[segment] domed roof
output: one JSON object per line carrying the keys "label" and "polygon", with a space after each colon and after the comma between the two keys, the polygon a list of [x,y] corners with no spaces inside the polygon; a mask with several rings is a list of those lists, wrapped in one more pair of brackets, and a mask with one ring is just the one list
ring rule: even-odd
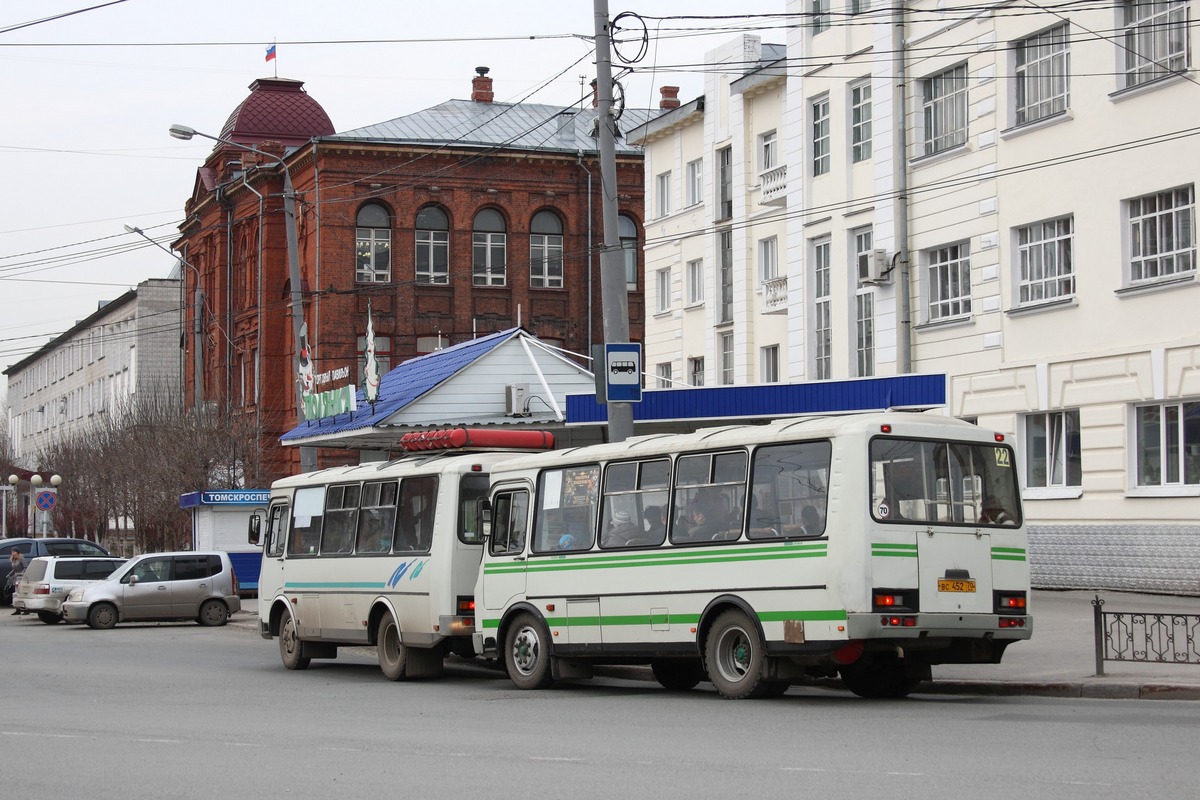
{"label": "domed roof", "polygon": [[259,78],[249,86],[251,93],[232,113],[222,129],[220,136],[238,143],[254,146],[265,140],[279,141],[289,147],[304,144],[313,137],[329,135],[335,132],[331,121],[319,103],[304,91],[302,81],[276,78]]}

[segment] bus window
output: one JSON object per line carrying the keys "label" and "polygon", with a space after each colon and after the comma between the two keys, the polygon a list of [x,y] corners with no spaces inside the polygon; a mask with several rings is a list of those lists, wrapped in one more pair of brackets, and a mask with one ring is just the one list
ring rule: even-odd
{"label": "bus window", "polygon": [[298,489],[295,493],[291,529],[287,553],[292,556],[303,555],[315,555],[318,549],[322,527],[325,490],[323,486]]}
{"label": "bus window", "polygon": [[788,537],[820,536],[824,534],[827,511],[828,483],[832,447],[828,440],[761,447],[755,451],[748,538],[761,539],[779,536]]}
{"label": "bus window", "polygon": [[279,504],[271,507],[268,523],[267,538],[264,550],[269,557],[282,557],[286,540],[286,525],[288,517],[289,507],[285,504]]}
{"label": "bus window", "polygon": [[601,547],[608,548],[615,547],[658,546],[665,538],[665,515],[669,498],[670,460],[664,458],[650,461],[611,464],[606,471],[602,504]]}
{"label": "bus window", "polygon": [[528,522],[528,491],[513,491],[499,494],[495,497],[492,508],[491,535],[489,541],[489,550],[492,555],[517,554],[523,551]]}
{"label": "bus window", "polygon": [[536,527],[533,552],[579,551],[591,549],[594,539],[600,479],[599,465],[586,465],[555,470],[546,470],[539,478],[539,492],[541,503],[536,516]]}
{"label": "bus window", "polygon": [[330,487],[326,496],[325,519],[321,542],[321,554],[342,554],[351,552],[357,523],[360,489],[357,483]]}
{"label": "bus window", "polygon": [[359,553],[387,553],[391,551],[393,531],[395,527],[397,495],[397,481],[381,482],[367,482],[363,487],[355,549]]}
{"label": "bus window", "polygon": [[487,475],[479,474],[464,475],[460,481],[459,496],[459,510],[458,537],[460,541],[470,544],[482,543],[484,536],[483,528],[478,517],[478,508],[477,501],[486,496],[489,486],[489,479]]}
{"label": "bus window", "polygon": [[676,514],[671,525],[670,535],[672,543],[684,543],[733,540],[741,536],[746,487],[747,454],[741,450],[724,453],[710,453],[682,456],[676,462],[677,479],[674,500]]}
{"label": "bus window", "polygon": [[427,552],[432,542],[435,509],[438,485],[438,478],[434,476],[423,476],[405,479],[401,484],[395,552]]}

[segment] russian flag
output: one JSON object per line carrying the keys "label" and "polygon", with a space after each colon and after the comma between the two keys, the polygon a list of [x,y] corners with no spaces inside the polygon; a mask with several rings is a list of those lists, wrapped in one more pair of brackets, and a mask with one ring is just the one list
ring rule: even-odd
{"label": "russian flag", "polygon": [[276,58],[276,46],[273,42],[273,44],[266,48],[266,52],[265,61],[269,62]]}

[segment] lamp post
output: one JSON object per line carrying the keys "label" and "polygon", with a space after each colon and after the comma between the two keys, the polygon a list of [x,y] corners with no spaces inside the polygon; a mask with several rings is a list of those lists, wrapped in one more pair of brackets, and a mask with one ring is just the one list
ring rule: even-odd
{"label": "lamp post", "polygon": [[2,526],[2,533],[0,533],[0,538],[8,538],[7,516],[8,512],[8,495],[12,491],[15,501],[16,493],[16,488],[19,478],[16,474],[10,474],[7,479],[8,485],[0,487],[3,491],[2,516],[0,520],[0,526]]}
{"label": "lamp post", "polygon": [[[302,340],[302,327],[304,322],[298,247],[298,239],[295,206],[295,197],[290,170],[282,157],[251,146],[201,132],[183,125],[175,124],[170,126],[169,132],[172,137],[187,141],[198,136],[261,155],[278,163],[284,175],[284,189],[283,194],[289,266],[290,297],[295,348],[293,376],[299,375]],[[316,470],[316,450],[311,447],[300,447],[301,471],[308,472]],[[298,421],[301,416],[304,403],[303,389],[297,381],[297,403]]]}
{"label": "lamp post", "polygon": [[[124,228],[126,232],[138,235],[173,257],[178,257],[181,265],[191,269],[195,276],[194,282],[193,343],[194,399],[194,407],[199,411],[203,401],[203,378],[202,317],[204,297],[200,284],[200,274],[198,269],[181,257],[176,256],[172,251],[150,237],[140,228],[126,224]],[[184,297],[186,297],[186,284],[183,288]]]}

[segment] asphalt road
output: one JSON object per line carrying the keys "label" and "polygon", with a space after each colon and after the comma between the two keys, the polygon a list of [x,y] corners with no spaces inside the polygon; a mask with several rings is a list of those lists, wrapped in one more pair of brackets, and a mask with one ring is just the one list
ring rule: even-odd
{"label": "asphalt road", "polygon": [[32,617],[0,617],[0,665],[8,695],[0,705],[0,751],[8,768],[3,797],[129,798],[529,797],[715,797],[1063,798],[1200,797],[1200,763],[1195,757],[1196,705],[1192,702],[916,695],[903,701],[870,701],[828,688],[794,688],[781,699],[736,702],[722,700],[708,687],[676,695],[647,682],[605,678],[538,692],[521,692],[495,671],[455,664],[441,680],[394,684],[383,679],[371,655],[358,650],[298,673],[282,669],[275,646],[245,628],[206,629],[193,624],[121,626],[111,631],[42,624]]}

